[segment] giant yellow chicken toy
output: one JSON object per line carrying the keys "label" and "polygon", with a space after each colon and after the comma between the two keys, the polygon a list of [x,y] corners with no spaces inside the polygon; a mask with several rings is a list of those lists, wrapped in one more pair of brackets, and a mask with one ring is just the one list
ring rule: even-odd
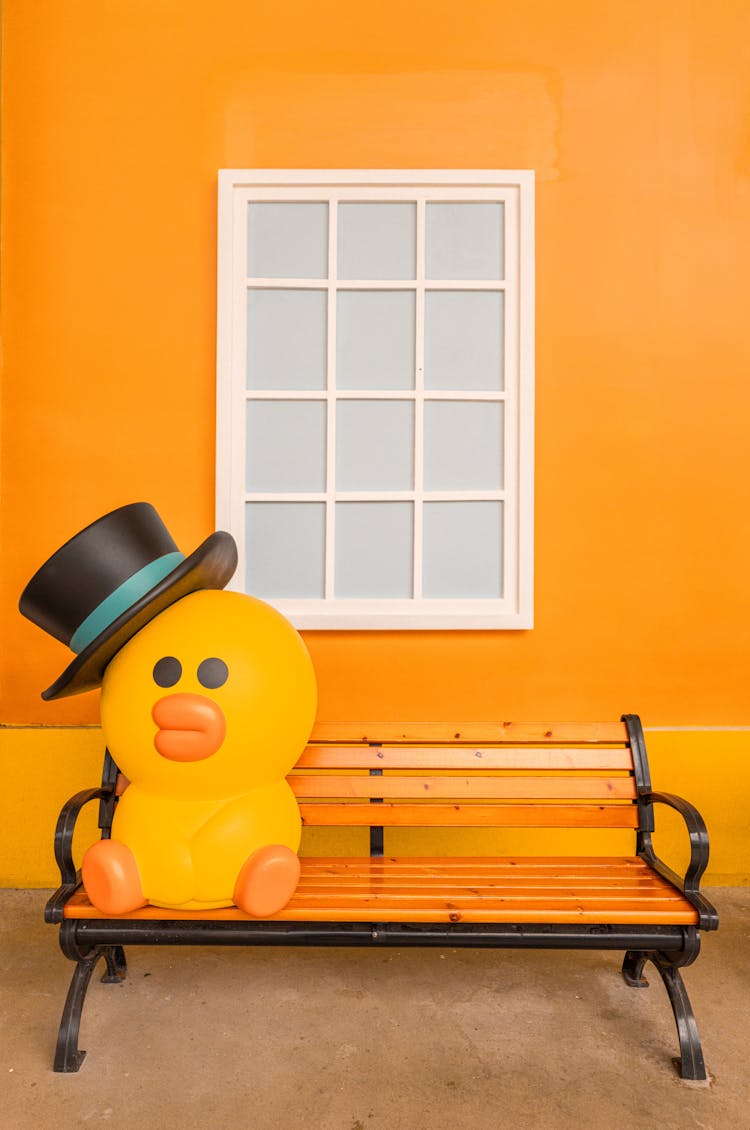
{"label": "giant yellow chicken toy", "polygon": [[286,777],[307,741],[315,714],[316,688],[312,664],[302,639],[283,616],[261,600],[221,590],[236,566],[236,549],[229,534],[215,533],[187,559],[179,552],[154,508],[140,502],[106,515],[63,546],[36,574],[21,597],[21,611],[76,650],[76,658],[42,697],[55,698],[102,684],[101,711],[105,740],[113,758],[129,782],[116,808],[111,838],[91,845],[84,858],[81,875],[89,898],[104,914],[121,914],[149,903],[171,908],[212,908],[235,904],[248,914],[264,917],[281,910],[295,891],[299,876],[300,814]]}

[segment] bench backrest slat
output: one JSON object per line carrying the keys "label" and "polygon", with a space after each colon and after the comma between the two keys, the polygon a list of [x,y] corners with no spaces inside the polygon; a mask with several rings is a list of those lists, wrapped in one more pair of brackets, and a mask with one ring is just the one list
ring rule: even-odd
{"label": "bench backrest slat", "polygon": [[501,723],[471,722],[454,725],[443,722],[424,722],[402,723],[341,721],[331,722],[319,722],[314,725],[310,741],[313,745],[322,742],[350,743],[355,742],[393,744],[398,743],[417,744],[465,742],[478,744],[503,742],[508,744],[530,742],[538,744],[581,743],[618,743],[625,745],[629,740],[624,722],[525,723],[509,722]]}
{"label": "bench backrest slat", "polygon": [[534,770],[574,769],[611,771],[632,769],[632,755],[627,748],[588,748],[480,747],[473,745],[468,747],[348,746],[309,745],[297,762],[297,769],[409,769]]}
{"label": "bench backrest slat", "polygon": [[635,800],[636,792],[633,777],[581,777],[570,775],[551,777],[505,776],[501,777],[471,776],[390,776],[290,776],[289,783],[297,798],[372,798],[471,799],[584,800]]}
{"label": "bench backrest slat", "polygon": [[367,803],[301,803],[300,809],[304,826],[496,827],[626,828],[638,828],[638,809],[633,805],[614,804],[604,805],[583,804],[577,805],[555,804],[432,804],[396,803],[385,801],[376,805]]}

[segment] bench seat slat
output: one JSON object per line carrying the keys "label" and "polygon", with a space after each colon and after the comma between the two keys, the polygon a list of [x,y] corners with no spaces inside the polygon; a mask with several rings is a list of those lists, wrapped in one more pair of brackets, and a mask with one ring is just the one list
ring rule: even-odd
{"label": "bench seat slat", "polygon": [[[454,873],[499,874],[511,876],[545,874],[558,875],[595,875],[602,871],[608,875],[629,877],[653,874],[652,869],[638,856],[613,857],[609,856],[559,856],[479,857],[470,856],[402,857],[383,856],[365,858],[366,874],[450,875]],[[362,873],[363,857],[305,857],[303,863],[305,874],[346,874],[352,871],[357,874]]]}
{"label": "bench seat slat", "polygon": [[338,906],[335,901],[321,908],[291,904],[276,919],[290,921],[430,922],[539,923],[557,924],[574,923],[637,924],[664,925],[697,923],[697,911],[686,902],[666,905],[654,902],[647,905],[616,906],[607,900],[558,902],[543,899],[533,902],[508,901],[494,904],[480,901],[475,906],[463,904],[459,906],[437,900],[433,906],[415,907],[389,906],[384,903],[362,906]]}
{"label": "bench seat slat", "polygon": [[406,901],[413,905],[430,904],[437,898],[455,901],[469,900],[474,905],[480,902],[542,900],[554,902],[561,899],[579,900],[583,898],[588,901],[602,899],[615,903],[641,903],[646,900],[682,902],[679,892],[655,892],[649,884],[630,887],[610,887],[606,885],[589,885],[580,880],[575,885],[559,886],[549,882],[537,886],[515,885],[501,886],[476,883],[469,888],[447,883],[421,886],[407,886],[389,883],[386,892],[378,882],[357,884],[325,886],[303,882],[297,890],[297,899],[307,905],[341,905],[341,899],[378,901],[384,898],[395,902]]}
{"label": "bench seat slat", "polygon": [[437,889],[467,890],[469,882],[471,891],[489,895],[494,892],[505,896],[532,891],[558,889],[561,883],[571,889],[604,890],[630,897],[635,894],[652,892],[654,885],[648,877],[620,878],[556,875],[528,876],[489,876],[484,875],[408,876],[390,875],[386,877],[374,875],[318,875],[306,874],[300,881],[299,890],[308,893],[331,893],[335,890],[358,891],[366,889],[378,892],[386,882],[389,890],[410,892],[417,894],[423,891],[429,894]]}
{"label": "bench seat slat", "polygon": [[484,904],[491,910],[510,904],[520,907],[528,906],[538,908],[544,905],[559,908],[567,904],[601,908],[605,906],[623,909],[633,906],[650,907],[661,904],[668,910],[681,906],[682,900],[677,892],[673,895],[647,891],[613,894],[609,891],[550,887],[545,889],[513,891],[512,889],[493,891],[474,889],[470,892],[457,889],[428,892],[421,891],[364,889],[360,891],[328,889],[300,890],[290,904],[291,907],[323,908],[327,906],[344,907],[351,909],[368,906],[374,911],[379,906],[414,908],[452,907],[479,910]]}
{"label": "bench seat slat", "polygon": [[356,802],[328,803],[301,803],[300,810],[304,826],[494,827],[638,828],[638,810],[634,804],[498,804],[465,803],[445,804],[427,802],[423,804],[385,802],[376,804],[361,804]]}
{"label": "bench seat slat", "polygon": [[353,869],[348,871],[331,867],[306,867],[302,883],[323,885],[338,884],[345,886],[353,884],[386,882],[390,885],[432,888],[437,885],[447,883],[462,885],[470,881],[474,887],[530,887],[562,882],[575,885],[631,888],[651,886],[651,878],[631,869],[613,867],[609,869],[565,867],[528,868],[521,865],[515,868],[489,867],[473,869],[448,866],[441,868],[410,868],[394,866],[386,870],[363,873]]}
{"label": "bench seat slat", "polygon": [[307,870],[301,882],[306,886],[317,885],[329,887],[332,883],[344,887],[387,882],[389,886],[424,887],[430,889],[443,884],[455,884],[459,886],[471,881],[473,888],[509,888],[546,887],[551,883],[565,882],[577,886],[631,889],[650,887],[650,880],[645,877],[623,873],[607,874],[603,873],[555,870],[551,868],[537,873],[524,870],[510,871],[463,871],[446,869],[446,873],[393,869],[388,873],[374,873],[364,876],[355,872],[348,873],[322,870],[318,872]]}
{"label": "bench seat slat", "polygon": [[[483,874],[477,873],[477,861],[457,859],[362,859],[303,858],[301,882],[289,905],[271,920],[278,921],[449,922],[512,922],[525,923],[696,924],[697,912],[680,893],[640,860],[630,857],[483,859]],[[140,920],[208,918],[219,921],[247,919],[242,912],[233,907],[207,911],[173,911],[150,906],[121,917]],[[69,918],[99,918],[81,889],[68,902],[64,915]],[[515,872],[507,886],[488,883],[487,873]],[[432,880],[426,887],[418,877],[416,887],[410,887],[410,873],[428,872]],[[518,881],[517,869],[540,872],[532,882]],[[631,880],[617,881],[606,876],[630,872]]]}
{"label": "bench seat slat", "polygon": [[313,728],[311,742],[361,742],[398,743],[461,742],[472,743],[495,742],[518,743],[528,742],[553,744],[560,743],[603,742],[627,744],[627,728],[623,722],[557,722],[517,723],[466,722],[454,724],[443,722],[422,722],[403,723],[346,721],[318,721]]}
{"label": "bench seat slat", "polygon": [[[323,922],[359,922],[486,923],[569,924],[576,923],[618,925],[697,925],[697,911],[686,902],[672,909],[666,909],[655,904],[636,908],[616,908],[608,904],[594,908],[581,906],[553,906],[545,901],[541,908],[507,903],[499,907],[488,907],[483,903],[479,909],[463,907],[460,911],[448,907],[422,908],[390,908],[380,905],[375,915],[371,906],[348,908],[331,905],[322,909],[291,904],[270,921]],[[198,917],[219,921],[247,920],[247,916],[233,907],[192,915],[188,912],[171,911],[159,913],[158,908],[149,907],[126,916],[138,920],[187,920]],[[100,914],[92,908],[90,914],[74,914],[68,916],[100,918]]]}
{"label": "bench seat slat", "polygon": [[297,762],[297,769],[415,769],[528,770],[565,770],[570,769],[596,771],[632,770],[632,755],[628,749],[602,748],[490,748],[421,747],[319,746],[309,745]]}
{"label": "bench seat slat", "polygon": [[588,778],[568,777],[485,777],[473,774],[469,777],[437,777],[291,776],[288,781],[297,798],[452,798],[599,799],[634,799],[636,795],[634,780],[628,777],[615,778],[595,777]]}

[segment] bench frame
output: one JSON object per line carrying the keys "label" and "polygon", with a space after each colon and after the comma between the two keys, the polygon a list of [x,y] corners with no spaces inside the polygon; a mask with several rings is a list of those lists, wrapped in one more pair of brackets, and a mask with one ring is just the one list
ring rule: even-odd
{"label": "bench frame", "polygon": [[[45,921],[60,925],[59,943],[64,954],[76,965],[61,1018],[54,1063],[55,1072],[77,1072],[86,1054],[77,1047],[83,1006],[90,980],[100,958],[105,961],[104,983],[122,983],[127,971],[124,947],[128,945],[357,946],[488,948],[594,949],[625,951],[621,974],[630,987],[648,987],[643,968],[650,961],[660,974],[672,1006],[681,1053],[676,1065],[685,1080],[706,1080],[706,1071],[698,1029],[679,969],[694,962],[700,952],[700,931],[718,928],[717,912],[698,887],[708,862],[709,848],[706,826],[695,807],[678,796],[652,791],[643,731],[637,714],[622,715],[632,752],[639,819],[636,834],[636,855],[681,892],[697,911],[697,925],[530,924],[526,923],[318,922],[236,920],[222,921],[206,917],[171,919],[167,910],[160,919],[98,918],[65,918],[66,901],[81,887],[81,878],[73,860],[72,843],[76,821],[84,806],[98,799],[101,838],[109,838],[117,797],[117,766],[107,751],[101,787],[80,791],[62,808],[55,834],[55,857],[61,873],[61,885],[46,904]],[[692,854],[685,875],[681,878],[656,856],[652,842],[655,803],[667,805],[684,817]],[[384,854],[382,825],[370,827],[370,855],[376,858]]]}

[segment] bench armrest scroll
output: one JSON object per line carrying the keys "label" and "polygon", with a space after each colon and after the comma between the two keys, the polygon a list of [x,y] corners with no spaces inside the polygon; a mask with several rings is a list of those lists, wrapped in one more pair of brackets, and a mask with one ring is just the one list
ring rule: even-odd
{"label": "bench armrest scroll", "polygon": [[45,910],[45,919],[49,922],[58,922],[62,920],[62,910],[67,899],[75,890],[81,879],[73,859],[72,845],[75,826],[81,810],[91,801],[108,799],[112,790],[100,787],[83,790],[73,796],[63,807],[58,818],[54,840],[54,849],[55,859],[60,871],[61,885],[50,899]]}
{"label": "bench armrest scroll", "polygon": [[701,815],[693,805],[681,797],[670,793],[655,792],[650,790],[640,794],[639,799],[646,804],[660,803],[672,808],[683,817],[689,835],[691,854],[685,875],[682,879],[658,857],[653,848],[651,831],[642,833],[643,841],[643,855],[651,866],[665,878],[684,893],[686,897],[700,911],[700,927],[714,930],[718,925],[718,918],[715,908],[701,894],[699,888],[700,880],[706,869],[709,859],[709,842],[707,828]]}

